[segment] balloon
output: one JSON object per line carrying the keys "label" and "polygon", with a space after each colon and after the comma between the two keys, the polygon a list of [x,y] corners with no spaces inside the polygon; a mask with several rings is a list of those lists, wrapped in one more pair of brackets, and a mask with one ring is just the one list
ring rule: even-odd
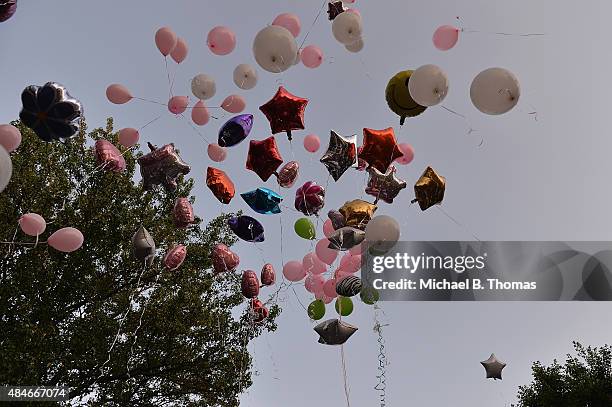
{"label": "balloon", "polygon": [[207,44],[212,53],[219,56],[226,55],[232,52],[235,48],[236,44],[236,40],[235,35],[233,31],[227,27],[217,26],[212,29],[208,34],[207,39]]}
{"label": "balloon", "polygon": [[447,25],[439,26],[434,33],[432,38],[434,45],[438,50],[445,51],[452,49],[456,44],[458,42],[460,29],[453,26]]}
{"label": "balloon", "polygon": [[315,228],[312,222],[307,218],[300,218],[295,222],[294,227],[296,234],[304,239],[311,240],[315,240],[316,236]]}
{"label": "balloon", "polygon": [[[360,278],[355,276],[348,276],[337,283],[336,287],[336,291],[340,298],[345,297],[352,297],[360,293],[362,287],[362,283]],[[341,315],[345,316],[344,314]]]}
{"label": "balloon", "polygon": [[336,280],[336,284],[340,283],[342,280],[348,277],[352,276],[352,273],[347,272],[341,269],[337,269],[334,273],[334,279]]}
{"label": "balloon", "polygon": [[21,133],[18,128],[8,124],[0,125],[0,144],[8,153],[12,152],[17,149],[21,142],[22,138]]}
{"label": "balloon", "polygon": [[[352,312],[354,307],[351,299],[346,297],[339,296],[336,300],[335,305],[336,312],[340,315],[346,317],[344,316],[349,316]],[[342,282],[338,283],[339,284]]]}
{"label": "balloon", "polygon": [[12,160],[7,152],[4,147],[0,146],[0,193],[4,190],[8,184],[11,178],[12,174]]}
{"label": "balloon", "polygon": [[246,106],[246,102],[242,96],[238,95],[231,95],[226,97],[222,103],[221,107],[226,111],[230,113],[239,113],[244,110]]}
{"label": "balloon", "polygon": [[347,10],[345,6],[344,8],[344,5],[342,1],[330,1],[328,4],[328,12],[327,10],[329,20],[332,21],[340,14]]}
{"label": "balloon", "polygon": [[133,236],[132,243],[135,257],[149,267],[153,264],[156,249],[154,240],[147,230],[142,226],[141,226]]}
{"label": "balloon", "polygon": [[483,113],[490,115],[501,115],[513,109],[518,103],[520,96],[520,86],[518,80],[514,74],[507,70],[502,68],[490,68],[483,71],[476,76],[471,84],[470,93],[471,100],[475,107]]}
{"label": "balloon", "polygon": [[263,267],[260,274],[261,278],[261,282],[263,286],[270,286],[275,284],[276,276],[275,270],[271,264],[267,263]]}
{"label": "balloon", "polygon": [[323,318],[325,314],[325,305],[323,301],[321,300],[316,300],[309,304],[307,311],[309,317],[313,320],[319,320]]}
{"label": "balloon", "polygon": [[170,112],[176,115],[184,113],[187,108],[189,104],[189,98],[186,96],[173,96],[168,102],[167,107]]}
{"label": "balloon", "polygon": [[187,254],[187,250],[185,246],[181,245],[176,245],[171,248],[166,254],[163,259],[163,264],[169,271],[173,271],[179,268],[183,263],[185,259]]}
{"label": "balloon", "polygon": [[126,148],[129,148],[135,145],[139,140],[139,130],[132,128],[125,128],[118,131],[118,140],[120,144]]}
{"label": "balloon", "polygon": [[261,301],[254,297],[251,301],[251,311],[253,315],[253,321],[256,323],[260,323],[264,321],[269,315],[269,311]]}
{"label": "balloon", "polygon": [[351,226],[365,231],[366,226],[377,209],[377,206],[368,202],[358,199],[345,203],[339,210],[346,220],[346,226]]}
{"label": "balloon", "polygon": [[12,17],[15,13],[17,8],[17,0],[6,0],[1,3],[0,4],[0,22],[2,22],[6,21]]}
{"label": "balloon", "polygon": [[292,141],[292,130],[304,130],[304,117],[305,109],[308,103],[308,99],[298,97],[290,93],[281,85],[273,98],[259,108],[269,120],[272,134],[276,134],[282,132],[286,132],[289,140]]}
{"label": "balloon", "polygon": [[256,61],[263,70],[274,73],[280,73],[285,71],[293,65],[298,51],[298,47],[294,37],[290,31],[283,27],[275,25],[271,25],[260,30],[255,37],[253,44],[253,53]]}
{"label": "balloon", "polygon": [[227,156],[227,150],[225,147],[221,147],[217,144],[209,144],[207,148],[207,152],[210,159],[215,162],[221,162],[225,160]]}
{"label": "balloon", "polygon": [[220,129],[218,137],[218,144],[223,147],[230,147],[238,144],[248,137],[253,125],[253,114],[243,114],[231,118]]}
{"label": "balloon", "polygon": [[41,216],[35,213],[29,213],[22,215],[18,222],[20,228],[26,235],[35,237],[41,235],[45,231],[46,227],[46,223],[45,219]]}
{"label": "balloon", "polygon": [[486,360],[481,362],[480,362],[486,371],[486,379],[492,378],[495,380],[502,380],[502,371],[506,364],[502,362],[493,354]]}
{"label": "balloon", "polygon": [[349,249],[349,253],[354,256],[359,255],[363,252],[364,248],[363,244],[359,244]]}
{"label": "balloon", "polygon": [[241,89],[246,90],[250,90],[256,86],[258,80],[258,76],[257,72],[255,68],[247,64],[239,64],[234,70],[233,75],[233,79],[236,86]]}
{"label": "balloon", "polygon": [[397,221],[389,215],[380,215],[373,218],[368,224],[365,231],[366,235],[365,238],[368,243],[368,247],[375,253],[385,253],[393,247],[399,239],[400,235],[400,227]]}
{"label": "balloon", "polygon": [[126,163],[124,158],[120,151],[110,142],[104,139],[100,139],[95,142],[94,152],[95,152],[96,163],[104,169],[115,172],[123,172],[126,168]]}
{"label": "balloon", "polygon": [[392,127],[382,130],[376,130],[364,128],[363,148],[360,157],[368,163],[368,167],[373,167],[385,174],[390,165],[394,160],[402,155],[397,143]]}
{"label": "balloon", "polygon": [[289,13],[284,13],[277,16],[271,24],[275,26],[280,26],[285,28],[291,32],[294,37],[298,37],[301,29],[301,24],[299,19],[296,15]]}
{"label": "balloon", "polygon": [[310,134],[305,137],[303,142],[304,146],[304,147],[308,152],[315,153],[320,147],[320,141],[319,137],[313,134]]}
{"label": "balloon", "polygon": [[323,227],[323,232],[326,237],[327,237],[331,236],[334,232],[335,230],[332,224],[332,221],[328,219],[328,220],[325,221]]}
{"label": "balloon", "polygon": [[400,179],[395,174],[397,169],[392,165],[390,165],[386,173],[381,173],[378,169],[373,167],[368,170],[370,176],[365,191],[368,194],[376,197],[375,204],[380,199],[388,203],[393,203],[394,198],[407,186],[406,182]]}
{"label": "balloon", "polygon": [[315,298],[318,299],[319,299],[325,303],[323,304],[328,304],[332,302],[335,297],[329,297],[326,295],[321,291],[322,292],[315,293]]}
{"label": "balloon", "polygon": [[350,52],[355,53],[362,51],[364,47],[364,43],[363,39],[360,39],[350,44],[345,45],[345,49]]}
{"label": "balloon", "polygon": [[362,258],[360,253],[354,255],[350,253],[346,253],[341,260],[339,267],[344,271],[350,273],[354,273],[358,272],[361,268],[362,262]]}
{"label": "balloon", "polygon": [[188,54],[188,48],[187,44],[185,40],[181,38],[177,38],[177,41],[176,46],[172,52],[171,51],[171,56],[174,61],[178,64],[182,63],[186,58]]}
{"label": "balloon", "polygon": [[323,53],[319,47],[312,45],[310,45],[302,49],[300,56],[302,62],[306,67],[311,68],[317,68],[322,64],[323,60]]}
{"label": "balloon", "polygon": [[337,182],[342,175],[350,168],[357,165],[357,148],[356,144],[358,136],[354,135],[346,138],[339,135],[333,130],[331,130],[329,145],[327,151],[319,161],[324,164],[333,179]]}
{"label": "balloon", "polygon": [[279,205],[283,199],[278,193],[266,188],[261,187],[246,193],[242,193],[241,196],[246,203],[256,212],[262,214],[277,214],[281,212]]}
{"label": "balloon", "polygon": [[278,172],[277,176],[277,180],[280,186],[284,188],[291,188],[296,181],[299,175],[299,163],[296,161],[290,161],[282,167]]}
{"label": "balloon", "polygon": [[82,245],[84,241],[83,235],[78,229],[70,227],[66,227],[59,230],[53,233],[47,240],[48,245],[57,250],[62,252],[69,253],[78,250]]}
{"label": "balloon", "polygon": [[217,274],[228,271],[234,271],[239,264],[239,256],[230,250],[226,245],[219,243],[212,248],[211,254],[211,258],[213,266],[214,272]]}
{"label": "balloon", "polygon": [[327,280],[324,284],[323,289],[324,295],[331,298],[335,298],[337,297],[336,288],[336,280],[334,278]]}
{"label": "balloon", "polygon": [[339,211],[335,210],[330,210],[328,213],[328,217],[331,223],[332,228],[331,233],[334,231],[346,226],[346,221],[343,215]]}
{"label": "balloon", "polygon": [[166,191],[174,191],[177,187],[176,179],[181,175],[187,175],[190,171],[190,167],[181,158],[175,148],[173,143],[168,144],[158,148],[149,143],[147,143],[151,152],[138,158],[138,163],[140,164],[141,174],[143,178],[143,186],[144,190],[152,190],[155,185],[163,185]]}
{"label": "balloon", "polygon": [[329,319],[317,325],[314,329],[320,336],[318,343],[328,345],[341,345],[347,342],[347,341],[358,329],[358,328],[338,319]]}
{"label": "balloon", "polygon": [[234,217],[229,219],[228,222],[230,229],[240,238],[248,242],[262,242],[265,240],[263,227],[260,222],[250,216],[242,216]]}
{"label": "balloon", "polygon": [[318,258],[325,264],[330,265],[334,262],[338,254],[337,250],[333,250],[328,247],[330,243],[328,239],[322,239],[316,244],[315,251]]}
{"label": "balloon", "polygon": [[375,289],[366,285],[364,285],[360,293],[360,298],[364,303],[368,305],[372,305],[379,301],[380,296],[379,292]]}
{"label": "balloon", "polygon": [[322,291],[324,282],[324,278],[319,274],[309,274],[305,279],[305,288],[308,292],[313,293]]}
{"label": "balloon", "polygon": [[249,298],[256,298],[259,294],[259,281],[256,272],[251,270],[245,270],[242,275],[241,287],[241,291],[244,297]]}
{"label": "balloon", "polygon": [[48,142],[63,139],[67,139],[77,134],[79,130],[79,120],[82,115],[82,107],[80,102],[70,96],[65,87],[57,83],[49,82],[41,87],[35,86],[29,86],[25,88],[21,95],[23,107],[19,114],[20,119],[22,123],[33,130],[41,140]]}
{"label": "balloon", "polygon": [[414,71],[409,81],[409,92],[411,96],[419,105],[428,107],[440,104],[444,99],[448,93],[449,83],[447,74],[439,67],[435,65],[429,64],[420,67]]}
{"label": "balloon", "polygon": [[175,204],[172,211],[174,225],[178,228],[186,228],[191,225],[195,223],[195,218],[193,208],[191,204],[187,198],[183,197],[180,197],[175,200]]}
{"label": "balloon", "polygon": [[195,124],[199,126],[203,126],[207,124],[210,119],[210,115],[203,101],[200,100],[193,106],[191,114],[192,120]]}
{"label": "balloon", "polygon": [[414,189],[416,198],[411,203],[418,202],[422,211],[424,211],[432,206],[439,204],[443,201],[445,190],[445,178],[438,175],[434,169],[428,166],[424,172],[416,183]]}
{"label": "balloon", "polygon": [[406,165],[410,163],[414,158],[414,151],[413,147],[409,144],[405,143],[402,143],[397,146],[402,154],[403,155],[399,157],[394,161],[402,165]]}
{"label": "balloon", "polygon": [[246,168],[255,172],[264,182],[268,180],[271,175],[275,173],[277,168],[282,164],[283,160],[278,149],[274,136],[271,136],[266,139],[261,141],[255,140],[250,141],[246,165]]}
{"label": "balloon", "polygon": [[388,106],[393,112],[400,116],[400,125],[404,124],[406,117],[414,117],[419,115],[424,112],[427,108],[416,103],[409,93],[409,82],[413,71],[409,70],[398,72],[394,77],[392,77],[389,81],[386,88],[385,95]]}
{"label": "balloon", "polygon": [[302,266],[305,272],[310,274],[319,275],[325,273],[327,270],[326,264],[321,261],[316,255],[316,254],[311,252],[305,255],[302,261]]}
{"label": "balloon", "polygon": [[155,42],[158,49],[163,56],[168,56],[174,50],[177,45],[177,37],[175,33],[168,27],[162,27],[156,32],[155,37]]}
{"label": "balloon", "polygon": [[353,43],[361,39],[362,33],[362,20],[360,16],[355,13],[347,13],[345,12],[340,14],[333,20],[332,27],[333,37],[339,42],[345,45]]}
{"label": "balloon", "polygon": [[343,251],[348,250],[355,246],[359,244],[365,239],[365,235],[364,231],[353,227],[347,226],[334,231],[328,238],[330,242],[329,247],[330,249],[339,250]]}
{"label": "balloon", "polygon": [[303,270],[302,263],[298,261],[289,261],[284,265],[283,270],[283,274],[288,281],[293,282],[297,282],[303,280],[307,273]]}
{"label": "balloon", "polygon": [[222,203],[229,204],[235,194],[235,188],[233,183],[227,174],[223,171],[213,167],[208,167],[206,181],[207,185],[217,199]]}
{"label": "balloon", "polygon": [[313,215],[318,215],[319,210],[323,208],[324,204],[325,192],[324,188],[312,181],[308,181],[296,191],[295,202],[295,208],[307,216]]}
{"label": "balloon", "polygon": [[211,98],[215,96],[216,92],[216,84],[214,79],[210,75],[204,74],[198,74],[192,79],[191,86],[192,94],[197,98],[201,100],[206,100]]}

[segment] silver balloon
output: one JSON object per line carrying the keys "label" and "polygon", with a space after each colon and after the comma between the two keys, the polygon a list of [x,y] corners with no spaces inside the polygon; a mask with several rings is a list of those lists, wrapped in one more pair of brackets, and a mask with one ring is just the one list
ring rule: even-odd
{"label": "silver balloon", "polygon": [[146,229],[142,225],[134,235],[132,239],[133,248],[135,257],[139,260],[145,263],[147,267],[150,267],[153,263],[156,248],[155,243],[152,237]]}
{"label": "silver balloon", "polygon": [[358,328],[337,319],[330,319],[318,324],[314,329],[320,336],[318,342],[322,344],[331,345],[343,345],[358,329]]}
{"label": "silver balloon", "polygon": [[335,250],[346,251],[359,244],[365,239],[366,233],[359,229],[352,227],[343,227],[339,229],[334,231],[328,238],[329,242],[330,242],[328,247]]}
{"label": "silver balloon", "polygon": [[0,193],[4,190],[10,181],[12,174],[12,162],[10,156],[6,150],[0,144]]}
{"label": "silver balloon", "polygon": [[495,380],[502,380],[502,371],[506,364],[498,360],[494,354],[492,354],[487,360],[480,362],[486,370],[486,377],[487,379],[491,378]]}

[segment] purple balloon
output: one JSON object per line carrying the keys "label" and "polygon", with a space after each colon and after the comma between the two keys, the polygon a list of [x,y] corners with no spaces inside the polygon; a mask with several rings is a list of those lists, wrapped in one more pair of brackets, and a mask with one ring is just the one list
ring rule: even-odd
{"label": "purple balloon", "polygon": [[3,22],[7,20],[12,17],[15,13],[17,8],[17,0],[3,0],[5,1],[0,1],[0,22]]}
{"label": "purple balloon", "polygon": [[248,137],[253,125],[253,114],[242,114],[232,118],[221,127],[218,137],[218,145],[222,147],[230,147],[238,144]]}
{"label": "purple balloon", "polygon": [[246,241],[251,242],[264,242],[264,229],[260,222],[253,218],[248,216],[241,216],[237,217],[229,218],[228,222],[230,229],[240,238]]}

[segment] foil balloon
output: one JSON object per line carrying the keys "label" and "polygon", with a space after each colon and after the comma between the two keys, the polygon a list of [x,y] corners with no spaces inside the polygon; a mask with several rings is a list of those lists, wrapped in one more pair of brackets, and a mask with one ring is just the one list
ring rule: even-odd
{"label": "foil balloon", "polygon": [[211,254],[211,259],[213,266],[214,272],[217,274],[224,272],[231,271],[235,270],[239,264],[239,256],[230,250],[225,244],[219,243],[213,247]]}
{"label": "foil balloon", "polygon": [[486,374],[487,379],[491,378],[495,380],[502,380],[502,371],[506,364],[498,360],[494,354],[490,354],[492,355],[486,360],[479,363],[485,368]]}
{"label": "foil balloon", "polygon": [[278,167],[282,164],[283,160],[278,149],[274,136],[272,136],[260,141],[256,140],[250,141],[246,165],[246,168],[255,172],[264,182],[268,180],[271,175],[275,173]]}
{"label": "foil balloon", "polygon": [[103,168],[115,172],[123,172],[126,168],[126,163],[124,158],[120,151],[110,142],[103,139],[101,139],[96,141],[94,149],[97,164]]}
{"label": "foil balloon", "polygon": [[171,248],[166,254],[163,259],[163,264],[168,270],[173,271],[179,268],[183,263],[185,259],[187,254],[187,250],[185,246],[181,245],[176,245]]}
{"label": "foil balloon", "polygon": [[337,230],[327,238],[330,242],[328,247],[331,249],[343,251],[349,250],[354,247],[360,244],[365,238],[365,231],[352,227],[348,226],[347,227],[343,227]]}
{"label": "foil balloon", "polygon": [[257,297],[259,293],[260,286],[259,285],[259,281],[256,272],[251,270],[247,270],[242,273],[241,287],[241,291],[244,297],[251,299]]}
{"label": "foil balloon", "polygon": [[191,204],[188,199],[183,197],[180,197],[176,199],[172,212],[173,217],[174,225],[179,228],[185,228],[190,225],[195,223],[195,218],[193,208]]}
{"label": "foil balloon", "polygon": [[369,168],[373,167],[377,169],[382,173],[386,173],[388,168],[393,161],[403,155],[397,143],[394,133],[393,128],[389,128],[382,130],[376,130],[364,128],[363,133],[364,134],[362,150],[359,157],[367,162]]}
{"label": "foil balloon", "polygon": [[347,11],[342,1],[334,1],[328,3],[328,12],[327,10],[328,18],[331,22],[332,21],[340,14],[346,11]]}
{"label": "foil balloon", "polygon": [[281,212],[279,205],[283,198],[275,192],[266,188],[261,187],[254,190],[240,195],[248,205],[256,212],[262,214],[277,214]]}
{"label": "foil balloon", "polygon": [[218,145],[222,147],[230,147],[238,144],[248,137],[253,125],[253,115],[249,114],[243,114],[230,118],[221,128],[218,135]]}
{"label": "foil balloon", "polygon": [[437,174],[433,168],[427,167],[426,169],[414,186],[415,198],[412,203],[418,202],[421,209],[423,211],[442,202],[444,198],[446,179]]}
{"label": "foil balloon", "polygon": [[148,143],[151,152],[139,158],[138,161],[143,179],[143,188],[150,191],[156,185],[162,185],[168,191],[172,191],[177,188],[177,184],[176,180],[179,175],[187,175],[190,171],[190,167],[183,161],[172,143],[165,145],[161,148],[157,148],[150,143]]}
{"label": "foil balloon", "polygon": [[370,176],[365,191],[366,193],[375,197],[375,204],[381,199],[388,203],[393,203],[394,198],[396,197],[402,189],[406,188],[407,185],[405,181],[401,180],[395,175],[396,169],[392,164],[388,169],[386,173],[381,173],[377,168],[370,168],[369,171]]}
{"label": "foil balloon", "polygon": [[248,242],[264,242],[264,229],[260,222],[250,216],[242,216],[234,217],[229,219],[228,222],[230,229],[240,238]]}
{"label": "foil balloon", "polygon": [[2,0],[4,1],[0,1],[0,22],[2,22],[6,21],[12,17],[15,13],[17,8],[17,0]]}
{"label": "foil balloon", "polygon": [[269,311],[261,301],[261,300],[254,298],[251,301],[251,311],[253,315],[253,322],[260,323],[264,321],[269,315]]}
{"label": "foil balloon", "polygon": [[140,261],[144,262],[147,267],[150,267],[153,263],[156,248],[155,243],[152,237],[146,229],[142,225],[134,235],[132,239],[133,248],[135,257]]}
{"label": "foil balloon", "polygon": [[79,130],[79,125],[78,121],[82,115],[82,107],[80,102],[70,96],[65,87],[57,83],[49,82],[41,87],[35,86],[29,86],[21,93],[21,98],[23,106],[19,116],[22,123],[33,130],[39,138],[46,142],[51,142],[55,140],[67,139],[76,135]]}
{"label": "foil balloon", "polygon": [[364,230],[368,223],[372,218],[377,208],[377,206],[368,202],[358,199],[345,203],[339,210],[346,220],[346,226],[351,226],[359,229]]}
{"label": "foil balloon", "polygon": [[320,162],[324,164],[328,171],[335,181],[338,181],[345,171],[352,167],[357,165],[357,149],[356,142],[357,136],[355,135],[346,138],[339,135],[334,131],[332,129],[330,136],[329,146],[326,152],[320,160]]}
{"label": "foil balloon", "polygon": [[276,274],[272,264],[267,263],[263,267],[260,274],[261,282],[263,286],[270,286],[275,284],[276,278]]}
{"label": "foil balloon", "polygon": [[231,201],[235,194],[235,188],[233,183],[224,171],[218,169],[213,167],[208,167],[207,170],[206,183],[209,188],[217,199],[222,203],[227,204]]}
{"label": "foil balloon", "polygon": [[291,161],[286,164],[278,171],[277,176],[277,180],[279,185],[284,188],[291,188],[296,181],[299,175],[299,163],[296,161]]}
{"label": "foil balloon", "polygon": [[328,217],[330,220],[332,224],[334,230],[337,230],[345,226],[346,226],[346,221],[343,214],[336,210],[330,210],[328,213]]}
{"label": "foil balloon", "polygon": [[308,181],[296,191],[295,202],[295,208],[307,216],[313,215],[317,215],[320,209],[322,209],[324,205],[325,192],[324,188],[312,181]]}
{"label": "foil balloon", "polygon": [[318,342],[322,344],[331,345],[343,345],[358,329],[358,328],[338,319],[329,319],[317,325],[314,329],[320,336]]}
{"label": "foil balloon", "polygon": [[352,297],[359,294],[362,288],[362,283],[360,278],[355,276],[348,276],[336,284],[336,292],[339,296],[346,297]]}
{"label": "foil balloon", "polygon": [[407,117],[414,117],[419,115],[425,111],[426,107],[420,105],[411,97],[409,89],[409,80],[414,71],[408,70],[397,73],[393,78],[391,78],[388,82],[385,93],[387,103],[390,109],[395,113],[400,116],[400,125],[403,125]]}
{"label": "foil balloon", "polygon": [[309,100],[290,94],[282,85],[272,99],[260,107],[260,109],[268,119],[270,123],[272,134],[276,134],[282,132],[286,132],[289,140],[292,141],[292,130],[304,130],[304,112]]}

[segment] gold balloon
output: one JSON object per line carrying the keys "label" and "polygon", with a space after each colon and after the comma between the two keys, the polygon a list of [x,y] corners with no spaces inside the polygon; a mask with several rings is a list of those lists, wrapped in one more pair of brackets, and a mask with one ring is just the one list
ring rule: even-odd
{"label": "gold balloon", "polygon": [[422,211],[424,211],[430,207],[441,203],[444,197],[445,189],[445,178],[436,173],[434,169],[428,166],[414,186],[415,194],[416,198],[411,203],[418,202]]}
{"label": "gold balloon", "polygon": [[400,116],[400,125],[403,125],[406,117],[413,117],[419,115],[425,111],[426,107],[419,105],[410,95],[408,86],[410,78],[413,72],[412,70],[407,70],[398,73],[389,81],[385,91],[386,100],[390,109],[395,113]]}
{"label": "gold balloon", "polygon": [[378,206],[359,199],[357,199],[346,203],[338,210],[344,217],[346,221],[346,226],[351,226],[359,229],[364,230],[367,224],[371,219]]}

